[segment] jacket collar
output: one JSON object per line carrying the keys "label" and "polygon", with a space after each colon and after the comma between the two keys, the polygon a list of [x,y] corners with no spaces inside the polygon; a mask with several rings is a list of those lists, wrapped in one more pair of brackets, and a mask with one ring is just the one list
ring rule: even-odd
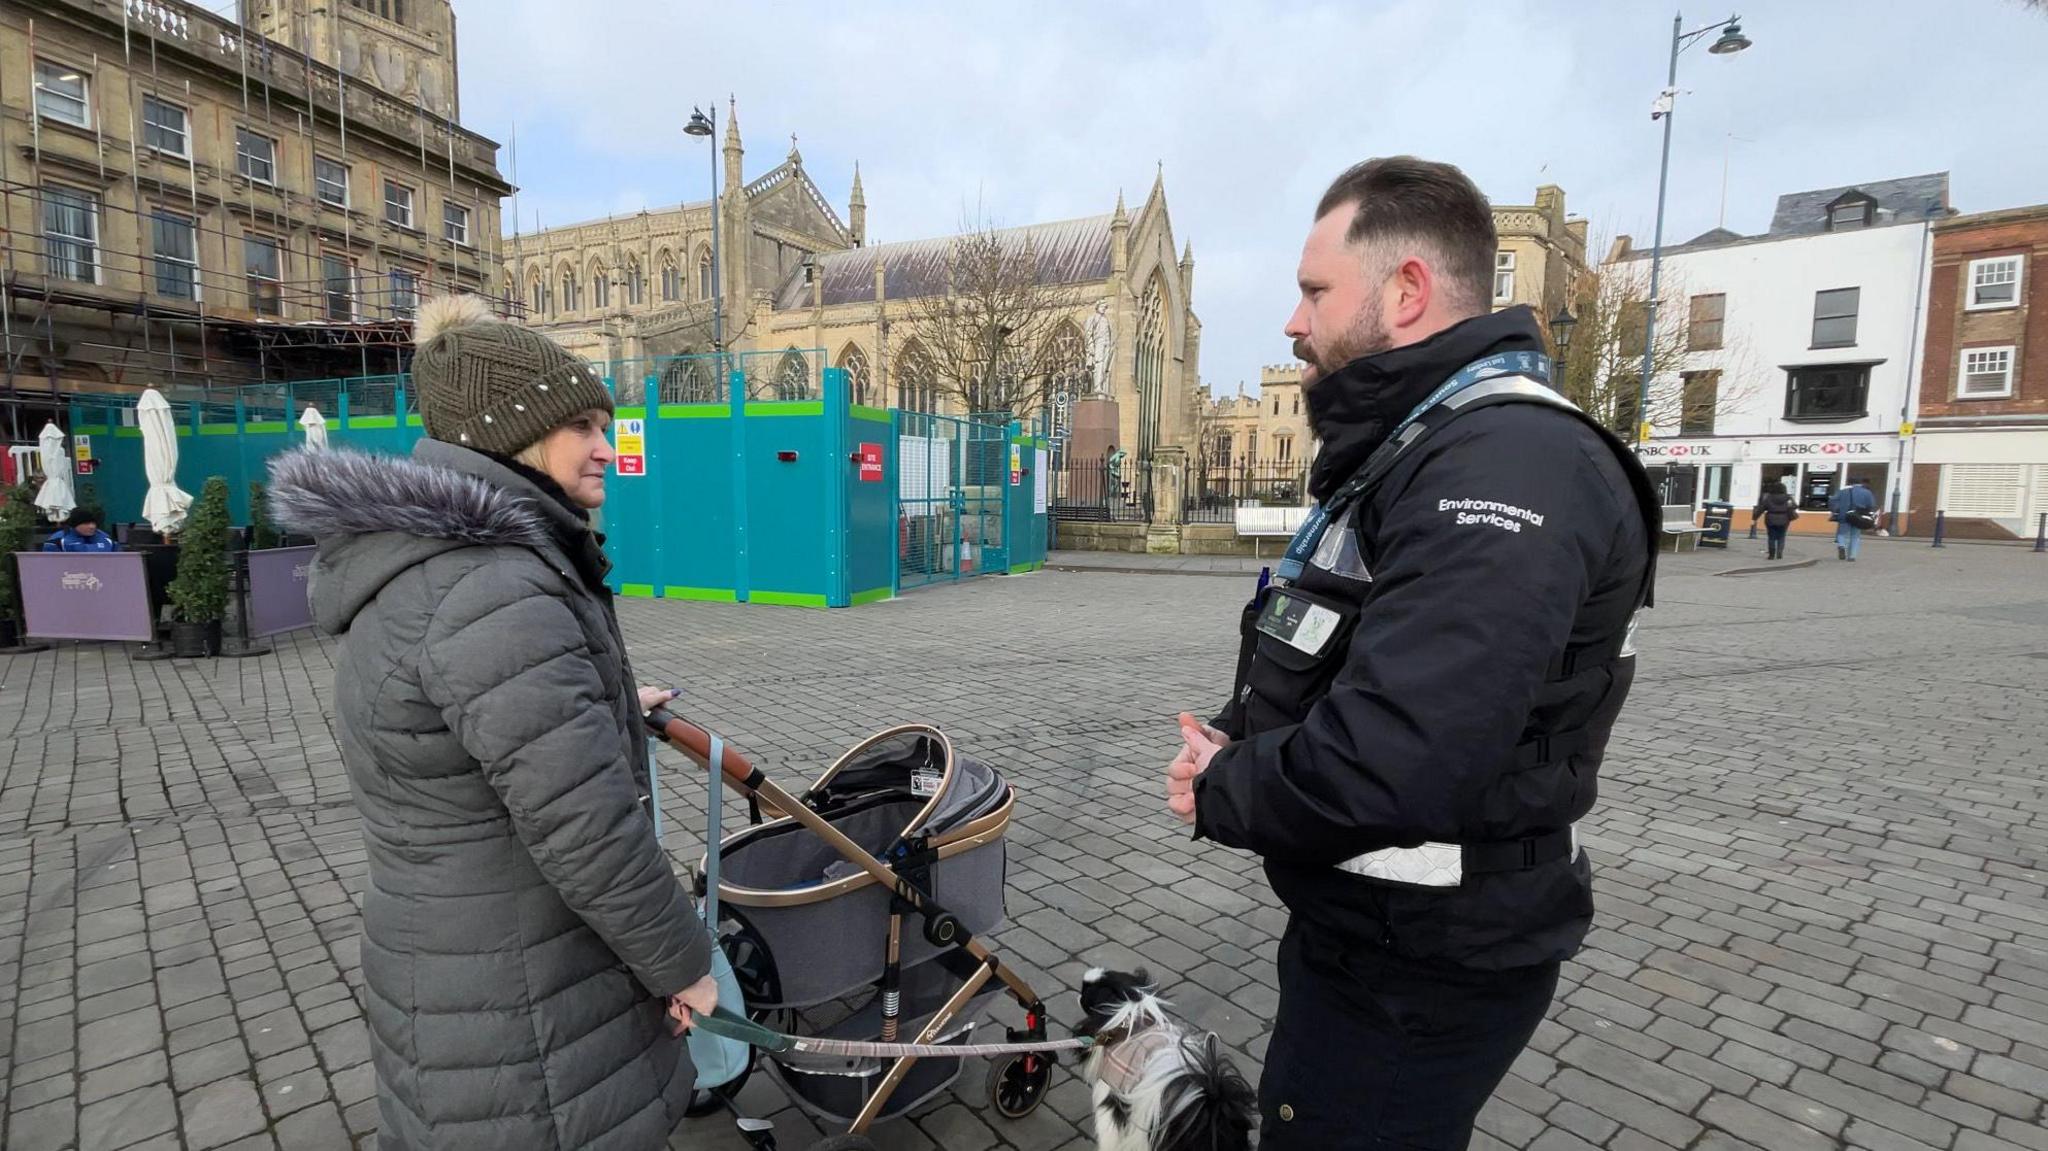
{"label": "jacket collar", "polygon": [[1466,319],[1418,343],[1359,358],[1307,388],[1308,416],[1321,447],[1309,475],[1309,491],[1318,501],[1325,500],[1359,469],[1397,424],[1432,391],[1469,363],[1497,353],[1543,350],[1540,327],[1531,308],[1518,305],[1500,312]]}

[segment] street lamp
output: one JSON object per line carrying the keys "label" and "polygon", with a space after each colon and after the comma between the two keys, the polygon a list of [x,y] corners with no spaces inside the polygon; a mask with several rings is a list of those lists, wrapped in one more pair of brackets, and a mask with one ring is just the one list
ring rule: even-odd
{"label": "street lamp", "polygon": [[[710,139],[712,239],[712,296],[714,329],[713,338],[714,370],[723,376],[722,291],[719,209],[716,132],[715,120],[693,105],[692,113],[683,130],[689,136]],[[715,115],[717,103],[713,100],[713,111]]]}
{"label": "street lamp", "polygon": [[1678,58],[1681,52],[1706,35],[1717,31],[1721,34],[1710,47],[1710,54],[1726,56],[1748,49],[1752,43],[1742,32],[1738,14],[1688,32],[1682,30],[1683,14],[1675,14],[1667,86],[1660,98],[1659,105],[1664,131],[1652,259],[1652,277],[1646,311],[1645,345],[1637,412],[1636,442],[1638,446],[1650,436],[1649,393],[1653,368],[1654,333],[1659,299],[1662,241],[1672,130],[1677,92],[1676,81]]}
{"label": "street lamp", "polygon": [[1577,321],[1570,311],[1568,305],[1561,305],[1559,313],[1550,320],[1552,338],[1561,359],[1569,347],[1573,329]]}

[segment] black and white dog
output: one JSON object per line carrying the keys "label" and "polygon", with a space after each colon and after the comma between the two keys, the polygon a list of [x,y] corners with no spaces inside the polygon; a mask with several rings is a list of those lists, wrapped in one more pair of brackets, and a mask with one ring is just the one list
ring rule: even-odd
{"label": "black and white dog", "polygon": [[1224,1052],[1216,1034],[1190,1034],[1169,1016],[1145,972],[1122,973],[1096,968],[1085,973],[1080,997],[1085,1018],[1081,1032],[1099,1040],[1084,1059],[1083,1074],[1091,1089],[1098,1151],[1242,1151],[1249,1148],[1256,1107],[1256,1093]]}

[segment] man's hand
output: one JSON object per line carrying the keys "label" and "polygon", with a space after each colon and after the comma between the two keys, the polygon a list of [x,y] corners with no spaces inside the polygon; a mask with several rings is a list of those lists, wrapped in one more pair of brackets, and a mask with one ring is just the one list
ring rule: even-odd
{"label": "man's hand", "polygon": [[698,981],[669,999],[667,1012],[671,1020],[672,1034],[681,1035],[692,1026],[696,1015],[711,1013],[717,1007],[718,991],[714,976],[707,974]]}
{"label": "man's hand", "polygon": [[1212,727],[1202,724],[1189,714],[1181,713],[1179,717],[1180,731],[1184,746],[1167,769],[1168,809],[1188,825],[1194,824],[1196,803],[1193,782],[1208,766],[1217,751],[1229,743],[1229,737]]}

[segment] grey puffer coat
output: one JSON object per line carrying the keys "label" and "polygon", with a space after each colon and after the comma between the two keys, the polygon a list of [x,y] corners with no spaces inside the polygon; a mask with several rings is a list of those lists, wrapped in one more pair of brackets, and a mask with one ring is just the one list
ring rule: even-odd
{"label": "grey puffer coat", "polygon": [[337,730],[368,843],[362,962],[384,1148],[602,1149],[626,1151],[660,1147],[681,1118],[695,1079],[683,1040],[670,1037],[663,1000],[708,972],[711,942],[658,845],[639,797],[647,771],[637,692],[603,578],[604,562],[586,522],[536,483],[485,455],[425,440],[409,460],[333,451],[291,453],[272,464],[271,506],[279,523],[319,538],[311,592],[318,627],[345,637],[336,666]]}

